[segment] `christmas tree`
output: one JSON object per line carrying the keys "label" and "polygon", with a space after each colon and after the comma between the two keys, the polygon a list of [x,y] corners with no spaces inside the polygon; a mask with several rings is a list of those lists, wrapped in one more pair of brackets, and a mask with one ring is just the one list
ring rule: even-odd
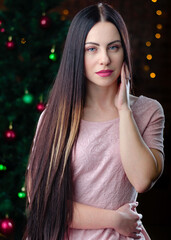
{"label": "christmas tree", "polygon": [[58,69],[63,46],[70,21],[65,19],[68,13],[67,8],[61,13],[58,6],[60,0],[32,0],[28,1],[18,0],[4,0],[4,9],[0,11],[0,198],[0,239],[5,236],[9,239],[21,239],[23,233],[25,222],[25,204],[26,196],[24,184],[26,169],[31,145],[38,119],[45,106],[47,97]]}

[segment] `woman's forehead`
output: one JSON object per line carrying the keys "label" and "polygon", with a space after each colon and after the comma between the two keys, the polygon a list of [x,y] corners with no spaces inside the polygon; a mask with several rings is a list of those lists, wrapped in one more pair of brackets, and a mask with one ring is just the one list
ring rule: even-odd
{"label": "woman's forehead", "polygon": [[97,23],[90,29],[90,30],[87,36],[86,41],[87,42],[98,42],[96,43],[105,42],[111,42],[116,40],[120,40],[120,36],[119,32],[114,24],[110,22],[102,21]]}

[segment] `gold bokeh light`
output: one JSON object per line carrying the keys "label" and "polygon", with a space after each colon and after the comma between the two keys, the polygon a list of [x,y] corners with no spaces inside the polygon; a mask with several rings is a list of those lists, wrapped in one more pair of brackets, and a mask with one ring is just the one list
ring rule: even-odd
{"label": "gold bokeh light", "polygon": [[163,28],[162,24],[157,24],[156,27],[157,29],[161,30]]}
{"label": "gold bokeh light", "polygon": [[156,13],[158,16],[162,15],[162,11],[161,10],[157,10]]}
{"label": "gold bokeh light", "polygon": [[150,54],[149,54],[145,57],[149,60],[153,59],[152,58],[152,55]]}
{"label": "gold bokeh light", "polygon": [[161,34],[160,33],[156,33],[155,36],[158,40],[159,39],[161,38]]}
{"label": "gold bokeh light", "polygon": [[156,76],[156,75],[153,71],[151,74],[150,72],[150,77],[153,78],[157,77]]}
{"label": "gold bokeh light", "polygon": [[146,44],[147,47],[150,47],[151,46],[151,42],[149,41],[147,41]]}

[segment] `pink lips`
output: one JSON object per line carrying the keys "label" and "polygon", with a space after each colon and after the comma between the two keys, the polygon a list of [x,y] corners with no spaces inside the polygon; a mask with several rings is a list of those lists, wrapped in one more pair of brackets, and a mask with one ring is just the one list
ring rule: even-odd
{"label": "pink lips", "polygon": [[113,71],[114,70],[102,70],[98,72],[95,73],[98,75],[102,77],[107,77],[111,75]]}

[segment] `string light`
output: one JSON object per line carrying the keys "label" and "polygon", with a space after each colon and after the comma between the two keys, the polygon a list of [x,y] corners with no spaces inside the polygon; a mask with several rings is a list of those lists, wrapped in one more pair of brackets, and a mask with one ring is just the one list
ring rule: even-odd
{"label": "string light", "polygon": [[9,36],[8,38],[8,42],[9,40],[11,42],[12,40],[12,36]]}
{"label": "string light", "polygon": [[146,44],[147,47],[150,47],[151,46],[151,42],[149,41],[147,41]]}
{"label": "string light", "polygon": [[150,77],[153,78],[157,77],[156,76],[156,75],[153,71],[151,74],[150,72]]}
{"label": "string light", "polygon": [[69,12],[66,8],[64,11],[63,9],[63,14],[66,15],[70,14],[69,13]]}
{"label": "string light", "polygon": [[156,27],[157,29],[161,30],[163,28],[162,24],[157,24]]}
{"label": "string light", "polygon": [[145,71],[149,71],[150,69],[150,67],[148,65],[144,65],[144,69]]}
{"label": "string light", "polygon": [[161,38],[161,34],[160,33],[156,33],[155,36],[158,40],[159,39]]}
{"label": "string light", "polygon": [[150,54],[149,54],[146,56],[147,60],[151,60],[152,59],[152,55]]}
{"label": "string light", "polygon": [[[162,36],[160,32],[161,31],[156,31],[158,32],[154,33],[154,35],[156,39],[160,39]],[[161,9],[156,9],[154,13],[158,16],[161,16],[163,13]],[[143,67],[144,71],[148,72],[149,71],[151,67],[147,64],[146,63]],[[157,23],[159,24],[156,24],[156,29],[159,30],[163,29],[163,25],[161,23]],[[145,42],[146,47],[150,48],[153,43],[154,42],[152,42],[148,40],[148,41]],[[151,61],[153,57],[152,54],[146,54],[146,60],[150,61],[150,59]],[[149,74],[150,78],[154,79],[155,77],[156,79],[156,73],[152,72],[150,73]],[[155,3],[159,2],[156,0],[151,0],[151,2]]]}
{"label": "string light", "polygon": [[9,127],[10,131],[11,130],[13,129],[13,125],[12,122],[10,122]]}
{"label": "string light", "polygon": [[51,50],[51,53],[54,53],[55,51],[55,46],[53,46]]}
{"label": "string light", "polygon": [[21,38],[21,44],[25,44],[26,42],[25,38]]}
{"label": "string light", "polygon": [[157,10],[156,13],[158,16],[162,15],[162,11],[161,10]]}

